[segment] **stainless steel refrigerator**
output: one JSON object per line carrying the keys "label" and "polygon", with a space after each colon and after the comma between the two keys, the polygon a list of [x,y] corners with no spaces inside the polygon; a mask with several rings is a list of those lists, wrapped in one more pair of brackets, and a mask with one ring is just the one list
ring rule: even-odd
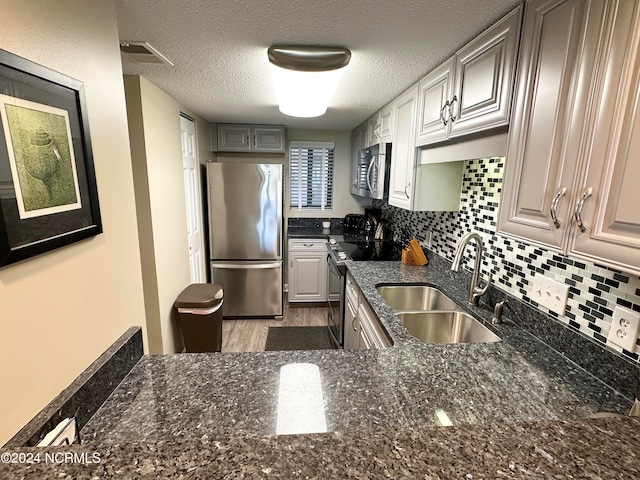
{"label": "stainless steel refrigerator", "polygon": [[283,275],[282,175],[283,169],[281,164],[207,163],[210,246],[212,282],[222,286],[224,293],[223,313],[225,317],[281,317],[283,312],[283,295],[282,291]]}

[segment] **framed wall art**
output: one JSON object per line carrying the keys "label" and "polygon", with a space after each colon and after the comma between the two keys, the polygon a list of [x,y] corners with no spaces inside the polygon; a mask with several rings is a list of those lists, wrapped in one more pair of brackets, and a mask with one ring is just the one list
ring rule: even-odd
{"label": "framed wall art", "polygon": [[0,267],[8,265],[99,234],[102,230],[83,83],[8,52],[0,49]]}

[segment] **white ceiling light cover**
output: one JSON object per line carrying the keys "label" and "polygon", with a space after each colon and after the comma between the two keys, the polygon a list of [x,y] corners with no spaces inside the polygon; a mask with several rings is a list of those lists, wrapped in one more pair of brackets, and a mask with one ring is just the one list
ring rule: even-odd
{"label": "white ceiling light cover", "polygon": [[280,109],[283,114],[295,117],[316,117],[324,114],[340,80],[345,67],[349,62],[351,54],[348,49],[333,47],[288,47],[271,47],[268,51]]}

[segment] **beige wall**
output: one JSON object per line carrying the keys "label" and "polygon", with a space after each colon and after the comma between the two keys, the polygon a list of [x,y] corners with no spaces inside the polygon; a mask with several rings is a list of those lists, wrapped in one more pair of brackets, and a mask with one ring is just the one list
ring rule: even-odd
{"label": "beige wall", "polygon": [[132,150],[132,157],[138,214],[147,323],[150,353],[175,353],[183,350],[183,343],[174,302],[177,296],[190,282],[185,203],[180,135],[180,112],[192,117],[196,125],[196,138],[200,157],[206,160],[209,156],[203,148],[209,149],[207,122],[181,107],[174,99],[143,77],[125,75],[125,85]]}
{"label": "beige wall", "polygon": [[350,178],[351,132],[345,131],[301,130],[287,129],[287,148],[290,141],[320,141],[335,142],[334,159],[334,202],[332,211],[328,212],[299,210],[290,208],[289,199],[289,181],[286,182],[285,197],[285,217],[319,217],[341,218],[350,213],[363,213],[365,205],[370,205],[370,201],[354,196],[350,194]]}
{"label": "beige wall", "polygon": [[83,0],[3,0],[0,18],[0,48],[34,61],[84,82],[103,227],[103,234],[0,270],[0,369],[2,376],[0,403],[0,446],[14,434],[132,325],[143,325],[144,310],[131,164],[114,1],[87,2]]}

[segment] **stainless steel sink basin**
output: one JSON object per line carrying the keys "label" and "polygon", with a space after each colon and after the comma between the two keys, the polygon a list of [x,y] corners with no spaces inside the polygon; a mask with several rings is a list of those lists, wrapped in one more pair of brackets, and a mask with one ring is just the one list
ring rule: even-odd
{"label": "stainless steel sink basin", "polygon": [[490,343],[502,341],[499,337],[471,316],[463,312],[439,312],[409,312],[399,313],[398,317],[411,335],[427,343],[445,344],[458,343]]}
{"label": "stainless steel sink basin", "polygon": [[456,303],[436,288],[424,285],[378,285],[377,290],[391,308],[397,311],[405,311],[456,310],[458,307]]}

